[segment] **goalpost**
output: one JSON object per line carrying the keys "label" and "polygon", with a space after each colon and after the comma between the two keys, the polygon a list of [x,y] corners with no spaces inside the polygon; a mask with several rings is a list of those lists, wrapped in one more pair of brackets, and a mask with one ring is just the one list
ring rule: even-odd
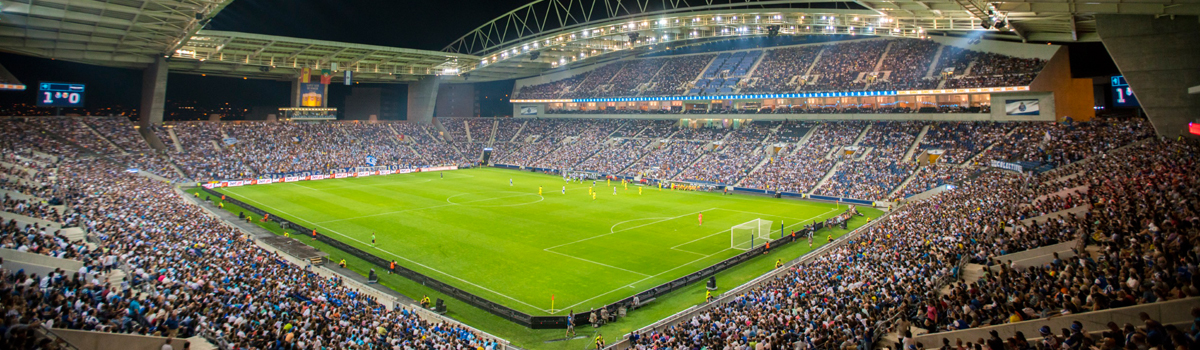
{"label": "goalpost", "polygon": [[770,236],[772,231],[772,221],[760,219],[756,219],[731,227],[731,249],[748,250],[758,246],[763,245],[771,240]]}

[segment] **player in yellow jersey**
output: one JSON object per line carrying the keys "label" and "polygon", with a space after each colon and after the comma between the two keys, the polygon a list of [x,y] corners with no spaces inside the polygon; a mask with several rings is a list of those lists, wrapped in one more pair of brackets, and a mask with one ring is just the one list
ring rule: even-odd
{"label": "player in yellow jersey", "polygon": [[638,194],[641,195],[642,193],[642,189],[643,189],[642,187],[638,187]]}
{"label": "player in yellow jersey", "polygon": [[543,188],[540,186],[539,185],[538,191],[538,195],[541,196],[542,196],[543,192]]}
{"label": "player in yellow jersey", "polygon": [[591,195],[593,200],[597,199],[596,198],[596,193],[594,192],[593,191]]}

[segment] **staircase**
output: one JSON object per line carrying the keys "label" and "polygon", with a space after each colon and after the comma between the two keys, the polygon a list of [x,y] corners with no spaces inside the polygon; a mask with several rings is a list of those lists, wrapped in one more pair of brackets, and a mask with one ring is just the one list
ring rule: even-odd
{"label": "staircase", "polygon": [[388,128],[396,137],[395,139],[397,143],[402,143],[398,141],[402,135],[389,123],[388,125],[387,123]]}
{"label": "staircase", "polygon": [[754,64],[747,72],[746,77],[751,77],[759,66],[764,60],[765,59],[767,53],[765,49],[759,55]]}
{"label": "staircase", "polygon": [[974,60],[968,64],[963,73],[961,76],[969,76],[973,68],[976,64],[979,61],[975,60]]}
{"label": "staircase", "polygon": [[109,139],[96,130],[90,125],[84,122],[78,123],[84,126],[84,127],[97,137],[105,142],[110,145],[114,149],[118,150],[122,155],[126,155],[129,153],[114,142]]}
{"label": "staircase", "polygon": [[900,184],[893,190],[889,193],[885,199],[889,200],[902,191],[910,182],[914,180],[917,175],[927,168],[925,167],[920,167],[915,170]]}
{"label": "staircase", "polygon": [[462,122],[464,125],[464,131],[466,135],[468,142],[473,142],[472,134],[471,133],[469,124],[465,118]]}
{"label": "staircase", "polygon": [[[440,118],[433,118],[432,125],[436,128],[440,135],[444,135],[448,134],[446,129],[442,123],[441,124]],[[430,134],[430,137],[441,142],[441,138],[437,138]],[[426,133],[429,134],[428,130],[426,130]]]}
{"label": "staircase", "polygon": [[839,168],[846,162],[840,161],[833,165],[817,184],[808,192],[806,194],[810,196],[816,192],[820,187],[824,186],[833,175],[837,173],[838,168]]}
{"label": "staircase", "polygon": [[177,152],[184,152],[182,145],[176,133],[174,128],[167,128],[168,135],[169,135]]}
{"label": "staircase", "polygon": [[525,127],[528,123],[528,121],[524,121],[521,125],[517,132],[516,132],[510,140],[506,140],[506,142],[513,142],[513,141],[518,139],[519,136],[524,129]]}
{"label": "staircase", "polygon": [[[967,160],[957,166],[963,168],[969,166],[975,162],[981,157],[986,154],[995,147],[998,142],[993,142],[993,143]],[[1006,139],[1010,137],[1019,129],[1015,127],[1004,135]]]}
{"label": "staircase", "polygon": [[888,54],[894,43],[894,41],[890,41],[885,49],[885,50],[877,62],[872,72],[878,72],[881,70],[882,66],[885,61]]}
{"label": "staircase", "polygon": [[923,139],[932,126],[926,124],[920,132],[904,156],[901,161],[906,163],[910,161],[921,143]]}
{"label": "staircase", "polygon": [[857,145],[864,139],[866,134],[872,129],[874,124],[868,124],[861,132],[857,137],[852,144],[853,145]]}
{"label": "staircase", "polygon": [[939,45],[934,57],[924,77],[926,79],[932,79],[936,69],[941,56],[945,47],[944,45]]}
{"label": "staircase", "polygon": [[820,60],[827,48],[823,48],[814,59],[814,60],[806,70],[804,75],[807,76],[811,74],[811,72],[815,67]]}
{"label": "staircase", "polygon": [[489,147],[490,146],[495,142],[496,135],[498,134],[498,126],[499,122],[498,119],[493,118],[493,124],[490,135],[489,134],[488,139],[487,143]]}

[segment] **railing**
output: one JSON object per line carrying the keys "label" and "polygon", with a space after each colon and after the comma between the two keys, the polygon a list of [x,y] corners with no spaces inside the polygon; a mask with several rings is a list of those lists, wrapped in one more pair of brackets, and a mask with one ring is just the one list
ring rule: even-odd
{"label": "railing", "polygon": [[61,350],[81,350],[74,345],[51,330],[40,326],[32,327],[40,336],[50,340],[54,343],[58,344]]}

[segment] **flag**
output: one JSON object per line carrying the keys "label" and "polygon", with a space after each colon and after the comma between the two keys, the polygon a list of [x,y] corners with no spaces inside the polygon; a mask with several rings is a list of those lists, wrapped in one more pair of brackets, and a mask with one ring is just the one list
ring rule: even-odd
{"label": "flag", "polygon": [[311,73],[312,73],[310,68],[305,67],[301,69],[300,74],[300,83],[310,83],[311,81]]}
{"label": "flag", "polygon": [[352,71],[348,70],[347,70],[345,71],[344,72],[344,85],[348,86],[352,84]]}
{"label": "flag", "polygon": [[321,72],[320,84],[328,85],[331,84],[331,78],[332,80],[331,71],[328,69],[323,69]]}

